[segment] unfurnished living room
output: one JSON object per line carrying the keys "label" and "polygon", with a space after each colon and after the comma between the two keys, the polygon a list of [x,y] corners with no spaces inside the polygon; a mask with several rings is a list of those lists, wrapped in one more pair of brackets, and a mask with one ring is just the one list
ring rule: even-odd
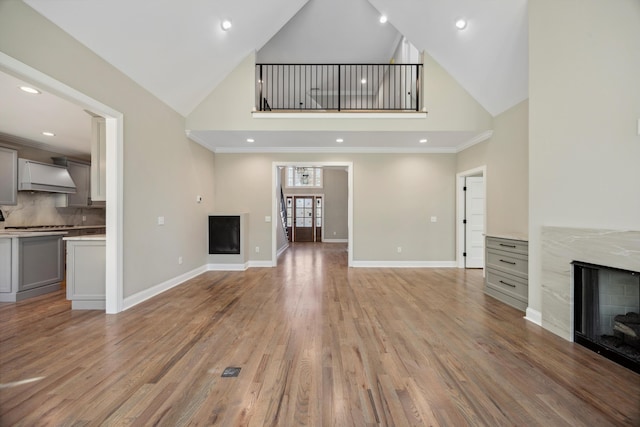
{"label": "unfurnished living room", "polygon": [[428,425],[640,426],[640,79],[640,0],[459,0],[443,2],[432,0],[194,0],[189,2],[28,0],[0,0],[0,426],[124,425],[381,426]]}

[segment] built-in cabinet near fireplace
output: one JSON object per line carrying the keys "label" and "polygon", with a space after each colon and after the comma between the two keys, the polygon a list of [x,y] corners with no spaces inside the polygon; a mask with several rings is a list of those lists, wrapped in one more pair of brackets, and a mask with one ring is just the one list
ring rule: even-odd
{"label": "built-in cabinet near fireplace", "polygon": [[601,354],[618,363],[640,373],[640,273],[631,271],[574,261],[573,265],[574,285],[574,341]]}

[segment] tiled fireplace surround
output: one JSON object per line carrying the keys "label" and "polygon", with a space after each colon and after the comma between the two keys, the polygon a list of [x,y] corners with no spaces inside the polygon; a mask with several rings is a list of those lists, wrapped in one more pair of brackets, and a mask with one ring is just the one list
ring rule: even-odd
{"label": "tiled fireplace surround", "polygon": [[640,271],[640,231],[623,231],[556,227],[542,227],[541,249],[542,269],[541,276],[542,288],[541,313],[542,325],[546,328],[564,338],[573,341],[573,288],[572,261],[582,261],[588,263],[634,271]]}

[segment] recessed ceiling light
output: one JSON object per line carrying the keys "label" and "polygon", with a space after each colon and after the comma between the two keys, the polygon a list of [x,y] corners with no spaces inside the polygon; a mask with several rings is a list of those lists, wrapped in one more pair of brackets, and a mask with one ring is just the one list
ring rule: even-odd
{"label": "recessed ceiling light", "polygon": [[42,135],[46,136],[50,136],[51,137],[56,135],[52,132],[44,131],[43,130]]}
{"label": "recessed ceiling light", "polygon": [[256,141],[252,138],[248,138],[247,137],[246,142],[251,143],[255,142]]}
{"label": "recessed ceiling light", "polygon": [[343,138],[337,138],[336,141],[337,143],[341,143],[345,141],[344,140]]}
{"label": "recessed ceiling light", "polygon": [[465,29],[467,25],[467,21],[465,19],[459,18],[461,19],[456,20],[455,25],[457,29],[461,30]]}
{"label": "recessed ceiling light", "polygon": [[27,86],[20,86],[20,89],[25,92],[31,94],[39,94],[42,93],[38,90],[34,88]]}
{"label": "recessed ceiling light", "polygon": [[379,19],[379,22],[382,24],[386,23],[388,20],[387,16],[385,15],[381,15]]}
{"label": "recessed ceiling light", "polygon": [[427,143],[428,140],[426,139],[421,139],[418,141],[422,144]]}
{"label": "recessed ceiling light", "polygon": [[226,19],[221,22],[221,27],[224,31],[228,31],[232,26],[232,22],[230,20]]}
{"label": "recessed ceiling light", "polygon": [[367,79],[366,78],[362,78],[361,81],[362,84],[366,84],[367,83]]}

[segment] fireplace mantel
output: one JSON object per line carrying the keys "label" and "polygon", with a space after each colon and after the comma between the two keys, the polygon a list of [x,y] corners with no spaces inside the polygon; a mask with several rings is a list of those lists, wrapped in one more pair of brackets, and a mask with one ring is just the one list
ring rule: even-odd
{"label": "fireplace mantel", "polygon": [[579,261],[634,271],[640,271],[640,231],[628,231],[551,227],[547,226],[542,228],[541,243],[542,248],[541,259],[542,263],[541,280],[541,310],[542,326],[547,329],[568,340],[573,340],[573,302],[572,261]]}

